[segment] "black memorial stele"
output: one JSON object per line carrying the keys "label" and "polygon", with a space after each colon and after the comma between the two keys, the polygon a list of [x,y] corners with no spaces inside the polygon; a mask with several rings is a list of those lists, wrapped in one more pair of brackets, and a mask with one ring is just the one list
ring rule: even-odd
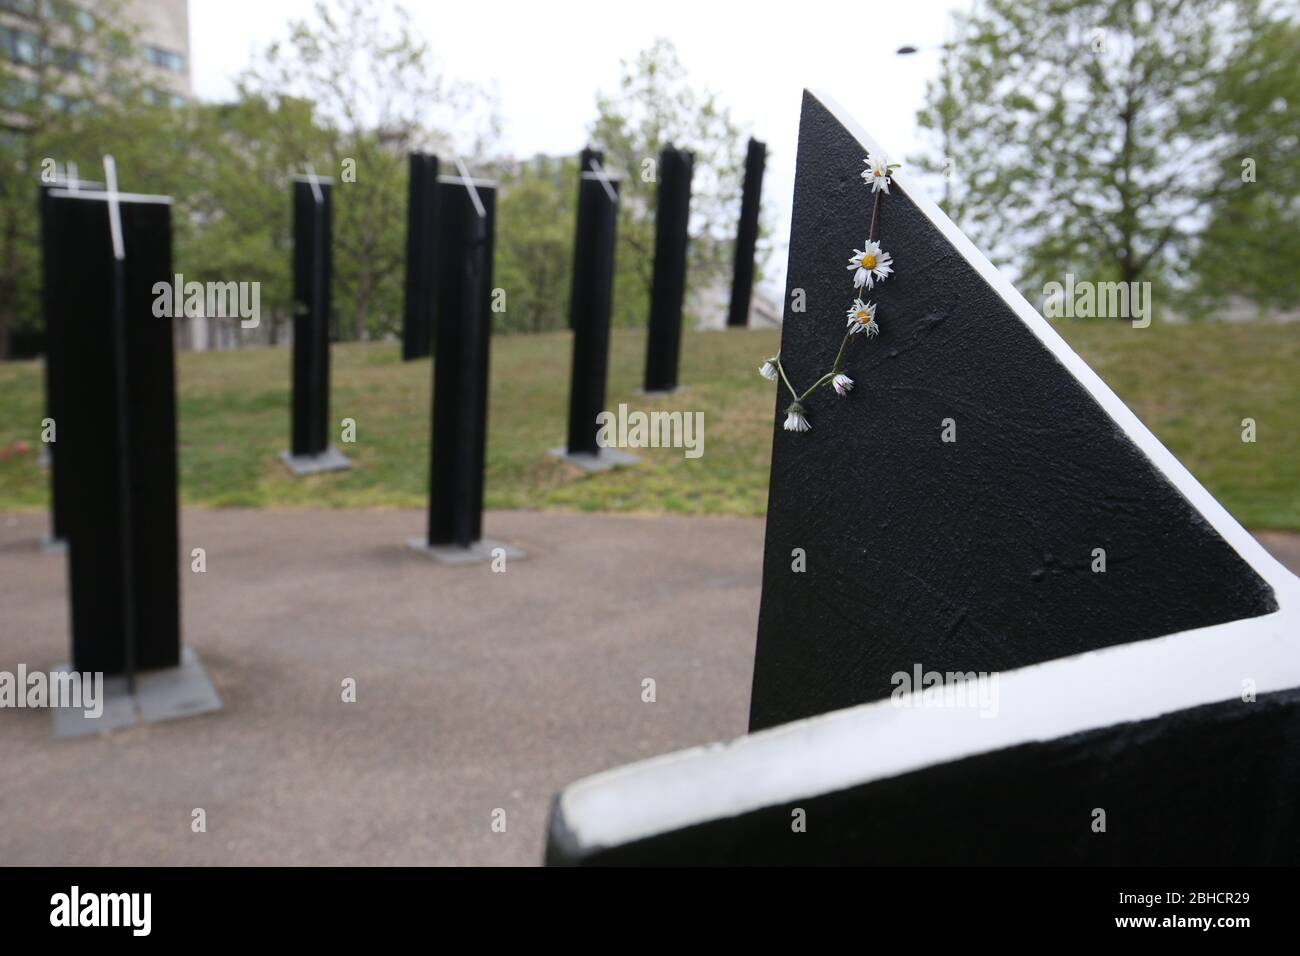
{"label": "black memorial stele", "polygon": [[682,310],[686,287],[688,240],[693,153],[668,146],[661,152],[657,171],[658,183],[656,203],[655,242],[644,386],[646,393],[672,392],[677,388],[682,328]]}
{"label": "black memorial stele", "polygon": [[755,252],[758,235],[762,184],[766,155],[766,144],[751,137],[748,141],[740,216],[736,241],[732,290],[727,323],[729,327],[745,327],[748,323],[754,275]]}
{"label": "black memorial stele", "polygon": [[412,547],[451,563],[490,559],[498,548],[511,557],[522,553],[482,537],[482,519],[487,427],[496,184],[467,178],[443,176],[437,182],[437,227],[438,267],[436,285],[434,375],[429,505],[426,538],[409,541]]}
{"label": "black memorial stele", "polygon": [[407,361],[429,356],[432,346],[434,286],[436,267],[435,238],[437,182],[439,173],[439,162],[437,156],[421,153],[411,153],[408,158],[409,171],[404,316],[402,339],[402,358]]}
{"label": "black memorial stele", "polygon": [[579,280],[579,252],[584,241],[581,207],[581,185],[585,174],[603,169],[604,153],[588,145],[582,149],[579,155],[578,172],[579,200],[579,209],[575,225],[574,255],[569,298],[568,327],[572,330],[575,326],[575,308],[580,297],[578,286]]}
{"label": "black memorial stele", "polygon": [[60,317],[51,307],[51,297],[58,277],[53,271],[52,227],[48,220],[50,205],[47,196],[52,189],[99,190],[100,184],[79,182],[76,178],[74,168],[70,165],[68,179],[40,185],[38,199],[41,225],[45,414],[54,424],[53,440],[47,444],[51,499],[51,521],[48,545],[56,549],[67,542],[67,503],[72,490],[70,469],[61,466],[67,439],[60,445],[60,422],[67,417],[63,412],[65,334],[60,327]]}
{"label": "black memorial stele", "polygon": [[[61,346],[57,380],[59,457],[56,468],[68,477],[60,497],[68,536],[73,669],[113,675],[180,665],[176,433],[173,341],[170,320],[154,316],[154,283],[172,283],[170,201],[160,197],[135,197],[114,202],[56,188],[45,194],[47,308]],[[120,210],[120,233],[112,218]]]}
{"label": "black memorial stele", "polygon": [[331,183],[310,173],[293,181],[293,282],[294,304],[292,358],[292,407],[291,450],[280,455],[293,473],[299,476],[349,468],[351,463],[328,441],[330,370],[330,333],[332,262]]}
{"label": "black memorial stele", "polygon": [[635,462],[639,459],[613,448],[602,448],[598,442],[598,416],[605,408],[616,235],[619,206],[619,180],[607,174],[600,162],[600,154],[584,149],[582,162],[588,167],[580,176],[569,314],[573,337],[567,447],[549,452],[590,472]]}

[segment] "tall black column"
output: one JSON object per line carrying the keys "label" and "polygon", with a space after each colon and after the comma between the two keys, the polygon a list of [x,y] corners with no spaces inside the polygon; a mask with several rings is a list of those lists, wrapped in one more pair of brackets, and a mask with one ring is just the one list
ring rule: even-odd
{"label": "tall black column", "polygon": [[755,249],[759,228],[759,216],[766,151],[765,144],[751,137],[748,142],[740,216],[736,238],[732,293],[727,325],[731,327],[743,327],[747,325],[753,284]]}
{"label": "tall black column", "polygon": [[[568,322],[570,330],[575,328],[575,304],[578,296],[577,287],[578,280],[577,261],[577,250],[581,241],[582,222],[581,217],[581,207],[579,211],[575,231],[575,248],[574,269],[571,275],[571,286],[569,304]],[[579,189],[579,203],[581,203],[581,186],[583,175],[589,172],[593,172],[599,166],[603,167],[604,157],[603,152],[589,146],[581,150],[579,157],[578,181]]]}
{"label": "tall black column", "polygon": [[[172,284],[170,201],[158,196],[109,203],[103,193],[55,189],[46,194],[48,308],[62,343],[57,425],[59,444],[67,440],[57,466],[70,477],[65,512],[68,538],[73,670],[119,674],[180,664],[176,436],[173,335],[171,318],[154,316],[155,283]],[[117,211],[121,229],[112,221]]]}
{"label": "tall black column", "polygon": [[686,284],[687,250],[693,153],[669,146],[662,151],[658,166],[655,248],[644,387],[646,392],[665,392],[677,388],[682,320],[682,308]]}
{"label": "tall black column", "polygon": [[618,204],[618,181],[588,170],[581,175],[579,192],[570,311],[571,324],[574,330],[567,449],[569,453],[598,454],[596,416],[604,410]]}
{"label": "tall black column", "polygon": [[429,356],[432,346],[434,281],[436,268],[435,249],[436,186],[440,163],[435,155],[412,152],[409,157],[406,264],[402,358],[407,361]]}
{"label": "tall black column", "polygon": [[[67,436],[63,428],[64,415],[61,394],[64,377],[63,366],[64,334],[59,327],[59,316],[51,306],[51,297],[58,279],[53,269],[52,226],[49,220],[49,192],[54,189],[67,189],[71,184],[62,181],[51,184],[42,184],[39,188],[39,208],[41,231],[42,269],[42,300],[44,332],[44,382],[45,416],[55,422],[54,441],[47,445],[51,498],[50,538],[54,543],[67,538],[67,501],[71,493],[69,468],[61,466],[64,459],[62,449],[66,447]],[[98,184],[78,184],[76,188],[99,189]]]}
{"label": "tall black column", "polygon": [[329,318],[331,306],[331,187],[329,182],[312,177],[300,177],[293,182],[294,239],[294,316],[292,420],[292,456],[313,456],[323,454],[328,447],[327,430],[329,383]]}
{"label": "tall black column", "polygon": [[437,246],[439,251],[435,305],[435,331],[437,346],[434,362],[430,488],[427,542],[430,546],[454,544],[466,549],[481,538],[488,395],[492,273],[496,193],[495,184],[442,176],[437,183]]}

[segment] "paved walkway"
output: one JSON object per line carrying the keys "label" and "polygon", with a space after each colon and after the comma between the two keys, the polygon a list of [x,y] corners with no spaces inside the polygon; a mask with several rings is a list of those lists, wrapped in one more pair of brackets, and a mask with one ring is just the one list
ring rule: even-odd
{"label": "paved walkway", "polygon": [[[48,711],[0,710],[0,864],[534,864],[540,861],[550,801],[557,790],[577,778],[645,757],[745,733],[759,595],[763,524],[759,519],[647,518],[502,512],[488,515],[486,533],[523,547],[532,556],[495,575],[486,565],[448,568],[404,547],[424,526],[421,512],[185,511],[181,553],[206,548],[207,573],[182,572],[184,640],[198,651],[225,702],[224,711],[92,738],[54,740]],[[64,558],[39,552],[45,517],[0,514],[0,670],[48,669],[68,659]],[[1294,570],[1300,568],[1300,535],[1262,535],[1261,540]],[[206,810],[207,833],[191,832],[193,809]],[[357,702],[341,701],[341,682],[356,679]],[[642,702],[642,680],[656,681],[656,703]],[[506,810],[506,833],[492,832],[493,811]]]}
{"label": "paved walkway", "polygon": [[[531,556],[493,574],[487,565],[452,567],[437,564],[403,546],[424,527],[422,512],[185,511],[182,517],[182,552],[206,548],[207,573],[182,572],[183,640],[197,650],[225,703],[224,711],[83,739],[53,739],[51,714],[39,710],[0,710],[0,864],[537,864],[541,858],[548,807],[556,791],[577,778],[637,759],[745,733],[759,595],[763,523],[754,519],[647,518],[504,512],[487,515],[486,534],[522,546]],[[64,558],[39,552],[43,515],[0,515],[0,670],[48,669],[68,659]],[[341,702],[341,681],[356,678],[357,702]],[[206,810],[207,833],[190,832],[194,808]],[[642,702],[642,680],[656,681],[656,703]],[[491,828],[497,807],[506,810],[506,833]]]}

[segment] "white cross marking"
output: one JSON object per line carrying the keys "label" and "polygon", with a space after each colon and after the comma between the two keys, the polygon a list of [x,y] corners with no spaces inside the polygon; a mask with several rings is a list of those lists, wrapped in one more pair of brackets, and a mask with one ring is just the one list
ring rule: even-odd
{"label": "white cross marking", "polygon": [[604,188],[612,204],[618,202],[618,196],[611,184],[609,176],[598,159],[593,156],[590,160],[592,170]]}
{"label": "white cross marking", "polygon": [[457,155],[454,160],[461,178],[464,182],[468,190],[477,214],[481,218],[486,218],[486,211],[471,177],[463,161]]}

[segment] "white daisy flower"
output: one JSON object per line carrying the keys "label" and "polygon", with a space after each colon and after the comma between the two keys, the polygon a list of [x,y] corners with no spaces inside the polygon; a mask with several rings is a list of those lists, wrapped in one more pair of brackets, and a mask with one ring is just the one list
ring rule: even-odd
{"label": "white daisy flower", "polygon": [[802,405],[796,401],[791,404],[787,410],[787,416],[783,426],[785,430],[796,432],[806,432],[812,428],[806,417]]}
{"label": "white daisy flower", "polygon": [[758,370],[762,376],[770,381],[776,381],[778,377],[777,369],[774,363],[774,359],[767,359]]}
{"label": "white daisy flower", "polygon": [[876,158],[869,153],[867,158],[863,160],[867,167],[860,174],[866,183],[870,186],[873,193],[882,191],[888,194],[891,180],[890,175],[890,169],[887,160]]}
{"label": "white daisy flower", "polygon": [[848,323],[851,335],[860,332],[865,332],[870,337],[880,333],[875,318],[877,307],[874,303],[864,303],[860,298],[855,300],[852,307],[847,311]]}
{"label": "white daisy flower", "polygon": [[838,395],[845,396],[853,389],[854,383],[848,376],[840,373],[833,378],[831,384]]}
{"label": "white daisy flower", "polygon": [[889,253],[882,251],[878,242],[869,240],[864,243],[864,248],[856,251],[847,268],[854,271],[854,286],[860,288],[864,286],[869,289],[873,288],[875,281],[882,281],[892,273],[892,257]]}

